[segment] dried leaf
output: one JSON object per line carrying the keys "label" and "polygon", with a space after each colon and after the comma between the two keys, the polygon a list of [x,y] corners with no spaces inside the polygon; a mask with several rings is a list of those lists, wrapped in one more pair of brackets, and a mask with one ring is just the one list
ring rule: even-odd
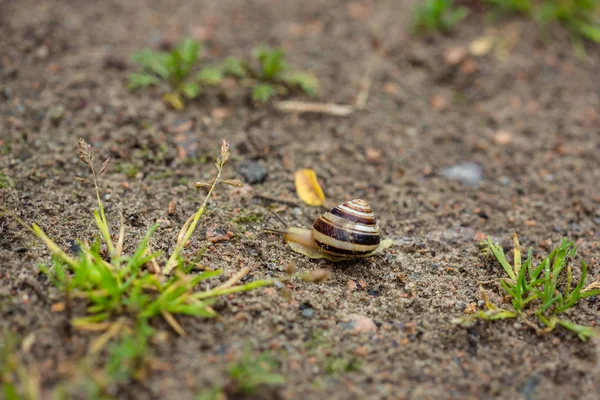
{"label": "dried leaf", "polygon": [[311,169],[302,169],[295,172],[295,181],[296,191],[301,200],[307,204],[313,206],[320,206],[324,204],[325,197],[323,191],[319,185],[315,171]]}
{"label": "dried leaf", "polygon": [[166,321],[180,336],[184,337],[187,335],[186,334],[185,330],[184,330],[173,316],[172,314],[167,311],[162,310],[164,311],[160,312]]}
{"label": "dried leaf", "polygon": [[176,93],[167,93],[163,95],[163,101],[174,108],[176,110],[182,110],[184,107],[184,103],[180,95]]}
{"label": "dried leaf", "polygon": [[90,344],[89,348],[89,352],[93,354],[100,352],[106,345],[113,338],[118,335],[122,328],[123,324],[120,322],[113,322],[110,326],[102,335],[93,340]]}
{"label": "dried leaf", "polygon": [[328,270],[322,269],[316,269],[318,270],[313,270],[308,272],[307,274],[302,277],[303,280],[307,282],[312,282],[317,283],[325,281],[329,276],[330,274]]}
{"label": "dried leaf", "polygon": [[235,180],[222,180],[221,182],[225,184],[237,187],[243,187],[243,183],[238,179],[233,179]]}
{"label": "dried leaf", "polygon": [[111,158],[112,157],[108,157],[102,164],[100,169],[98,173],[99,176],[103,174],[107,169],[109,165]]}
{"label": "dried leaf", "polygon": [[84,178],[77,177],[74,177],[74,179],[78,181],[84,183],[89,184],[93,183],[89,180]]}
{"label": "dried leaf", "polygon": [[494,38],[490,36],[483,36],[472,41],[469,46],[469,52],[473,55],[478,56],[482,56],[487,54],[492,49],[494,42]]}
{"label": "dried leaf", "polygon": [[209,187],[213,184],[204,182],[197,181],[199,182],[195,182],[194,185],[197,188],[205,187]]}
{"label": "dried leaf", "polygon": [[35,332],[31,332],[24,338],[21,344],[21,348],[24,353],[29,353],[36,340]]}

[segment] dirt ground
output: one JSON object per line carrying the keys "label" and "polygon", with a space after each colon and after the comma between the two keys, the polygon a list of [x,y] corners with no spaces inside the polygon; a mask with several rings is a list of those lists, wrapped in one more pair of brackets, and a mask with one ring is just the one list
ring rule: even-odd
{"label": "dirt ground", "polygon": [[[331,271],[330,279],[321,284],[293,283],[291,301],[278,288],[261,289],[218,301],[219,319],[180,318],[188,337],[179,337],[162,320],[155,323],[165,339],[151,346],[159,365],[148,378],[115,388],[117,398],[190,399],[201,391],[226,380],[226,366],[248,349],[255,353],[272,351],[287,382],[278,388],[260,390],[255,398],[330,399],[600,398],[600,369],[597,340],[584,343],[563,328],[543,337],[513,320],[478,324],[468,329],[453,325],[450,320],[482,306],[477,283],[501,276],[501,267],[482,258],[478,244],[487,235],[509,248],[512,231],[518,233],[523,247],[532,246],[542,256],[564,236],[576,241],[593,277],[600,274],[600,47],[589,47],[586,59],[576,59],[568,35],[559,27],[542,36],[534,23],[516,19],[491,24],[475,13],[451,35],[415,38],[408,33],[411,2],[337,1],[195,1],[179,0],[118,2],[26,0],[0,3],[0,171],[14,183],[0,190],[0,203],[28,222],[37,222],[63,249],[98,235],[91,213],[96,206],[92,191],[72,179],[88,173],[75,154],[79,136],[93,144],[101,158],[112,156],[113,163],[102,184],[109,217],[116,223],[119,209],[125,214],[129,251],[152,223],[164,220],[151,242],[155,250],[172,250],[176,232],[202,199],[190,183],[213,175],[212,159],[224,137],[231,141],[234,159],[225,174],[233,178],[244,163],[252,159],[268,167],[268,179],[243,191],[220,186],[192,241],[190,253],[207,245],[204,229],[212,225],[235,232],[235,238],[209,249],[203,262],[230,275],[244,266],[252,267],[251,280],[280,275],[291,260],[301,272],[323,267]],[[314,72],[320,79],[319,101],[352,104],[368,85],[366,107],[347,117],[282,114],[270,108],[252,106],[244,95],[199,98],[179,113],[165,107],[157,90],[133,93],[126,88],[129,56],[137,49],[176,41],[188,35],[204,41],[207,60],[244,54],[261,42],[284,47],[293,66]],[[48,251],[28,233],[6,218],[0,218],[0,328],[25,336],[35,331],[35,341],[22,358],[40,371],[44,399],[49,397],[67,366],[83,358],[93,334],[65,329],[65,315],[50,308],[62,298],[35,266],[51,262]],[[281,239],[261,233],[272,205],[289,225],[308,227],[323,209],[302,205],[294,192],[293,171],[307,166],[316,170],[330,205],[361,197],[372,205],[384,235],[396,243],[381,256],[341,265],[311,260],[290,251]],[[504,54],[488,53],[453,66],[451,55],[486,34],[513,41]],[[483,171],[477,186],[447,178],[443,170],[469,161]],[[567,315],[575,322],[594,326],[600,322],[598,300],[589,298]],[[369,318],[377,327],[361,334],[344,323],[355,314]],[[334,360],[361,360],[357,371],[333,371],[327,367]],[[297,205],[273,202],[261,196],[292,199]],[[490,286],[491,299],[501,303],[500,291]],[[176,199],[176,214],[168,215],[168,204]]]}

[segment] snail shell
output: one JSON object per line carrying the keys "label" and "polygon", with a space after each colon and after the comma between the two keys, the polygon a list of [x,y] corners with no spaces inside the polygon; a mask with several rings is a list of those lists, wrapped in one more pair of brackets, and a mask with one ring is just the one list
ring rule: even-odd
{"label": "snail shell", "polygon": [[340,261],[368,257],[378,253],[392,244],[392,240],[382,240],[379,228],[371,208],[365,200],[356,199],[337,206],[317,218],[313,225],[312,229],[289,227],[282,231],[269,229],[266,232],[282,234],[286,242],[292,250],[312,258],[325,258],[331,261]]}
{"label": "snail shell", "polygon": [[365,200],[356,199],[337,206],[317,218],[313,225],[311,236],[317,245],[326,253],[333,256],[350,258],[363,256],[376,250],[381,242],[380,231],[370,205]]}

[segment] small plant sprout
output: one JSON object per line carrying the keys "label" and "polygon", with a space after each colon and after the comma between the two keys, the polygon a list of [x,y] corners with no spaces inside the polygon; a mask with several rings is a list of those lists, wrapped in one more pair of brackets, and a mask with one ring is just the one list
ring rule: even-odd
{"label": "small plant sprout", "polygon": [[285,53],[280,49],[275,49],[265,46],[259,46],[254,52],[252,60],[243,60],[233,57],[227,57],[221,65],[222,74],[240,80],[241,85],[251,88],[252,100],[258,103],[265,103],[277,95],[285,95],[294,90],[299,89],[310,96],[315,96],[318,92],[319,85],[316,77],[311,73],[291,69],[285,59]]}
{"label": "small plant sprout", "polygon": [[216,186],[221,183],[233,186],[242,187],[241,181],[236,179],[232,180],[221,180],[223,168],[229,161],[231,154],[229,150],[230,147],[228,142],[223,140],[220,153],[216,156],[214,165],[218,173],[212,183],[198,182],[194,184],[197,188],[208,186],[210,188],[197,212],[190,216],[181,229],[178,235],[175,247],[163,271],[164,274],[168,274],[181,263],[180,256],[183,249],[189,240],[195,229],[199,220],[205,211],[208,201]]}
{"label": "small plant sprout", "polygon": [[255,52],[255,58],[258,63],[257,67],[250,64],[246,65],[247,76],[253,80],[252,87],[252,99],[257,102],[262,103],[266,103],[274,96],[278,94],[285,94],[289,91],[298,88],[310,96],[316,95],[318,91],[318,82],[315,76],[309,73],[290,70],[289,66],[285,60],[285,55],[282,50],[261,46]]}
{"label": "small plant sprout", "polygon": [[426,0],[419,3],[414,9],[413,24],[412,28],[415,33],[422,33],[424,34],[436,32],[448,32],[468,16],[469,12],[465,6],[455,7],[452,0]]}
{"label": "small plant sprout", "polygon": [[132,57],[132,62],[140,66],[140,70],[131,74],[129,78],[129,88],[134,89],[156,85],[166,86],[166,91],[162,99],[174,108],[180,110],[184,108],[184,98],[193,99],[197,97],[205,87],[220,85],[222,78],[220,71],[212,67],[207,67],[198,72],[195,80],[192,76],[200,55],[201,47],[199,43],[191,39],[185,39],[170,52],[159,52],[148,49],[137,52]]}
{"label": "small plant sprout", "polygon": [[240,360],[231,364],[228,369],[228,374],[231,382],[225,391],[231,394],[241,394],[250,395],[256,393],[259,387],[265,385],[269,386],[285,384],[284,376],[274,372],[278,364],[275,358],[269,353],[261,353],[255,357],[246,352]]}
{"label": "small plant sprout", "polygon": [[[587,265],[582,259],[579,281],[574,283],[572,262],[577,250],[573,243],[563,239],[562,243],[556,248],[536,266],[533,261],[531,247],[524,262],[522,259],[520,246],[517,235],[513,233],[514,251],[514,261],[512,267],[508,262],[502,249],[499,245],[495,244],[488,238],[488,248],[509,276],[496,280],[511,300],[512,308],[508,309],[501,308],[491,303],[481,284],[480,289],[486,307],[486,311],[479,311],[472,315],[454,320],[455,323],[470,326],[478,319],[490,321],[511,318],[517,318],[540,334],[551,332],[559,325],[576,333],[581,340],[585,340],[590,337],[599,334],[595,328],[576,324],[562,317],[563,313],[577,304],[579,300],[600,294],[600,281],[597,280],[586,286]],[[531,317],[537,317],[538,324],[532,321]]]}

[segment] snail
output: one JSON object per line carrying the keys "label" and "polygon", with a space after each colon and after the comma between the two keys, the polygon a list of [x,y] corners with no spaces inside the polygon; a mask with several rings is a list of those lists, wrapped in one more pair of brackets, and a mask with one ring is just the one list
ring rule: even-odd
{"label": "snail", "polygon": [[374,255],[391,246],[394,241],[387,239],[382,241],[380,231],[370,205],[365,201],[358,198],[339,205],[319,216],[315,221],[311,229],[292,227],[287,227],[283,230],[271,229],[264,229],[269,233],[281,234],[292,250],[313,259],[324,258],[334,262],[368,257]]}

